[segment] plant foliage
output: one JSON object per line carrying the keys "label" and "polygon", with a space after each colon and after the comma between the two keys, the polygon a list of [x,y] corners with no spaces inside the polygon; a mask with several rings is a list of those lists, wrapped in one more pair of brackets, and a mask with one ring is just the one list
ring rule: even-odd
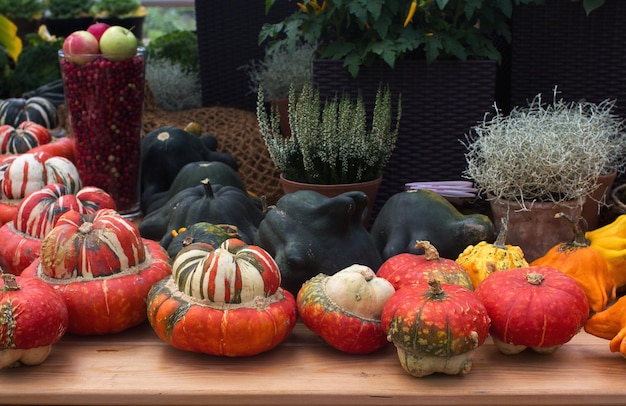
{"label": "plant foliage", "polygon": [[401,114],[401,101],[398,97],[396,124],[392,126],[393,117],[391,95],[389,89],[378,89],[371,124],[368,129],[365,109],[361,94],[353,99],[346,93],[323,102],[320,98],[319,91],[308,82],[298,94],[292,86],[289,95],[289,120],[292,136],[286,137],[280,131],[278,110],[273,109],[268,116],[264,102],[263,87],[259,87],[257,102],[257,115],[259,127],[271,157],[277,167],[286,179],[305,183],[326,184],[342,184],[368,181],[376,179],[380,176],[395,147]]}

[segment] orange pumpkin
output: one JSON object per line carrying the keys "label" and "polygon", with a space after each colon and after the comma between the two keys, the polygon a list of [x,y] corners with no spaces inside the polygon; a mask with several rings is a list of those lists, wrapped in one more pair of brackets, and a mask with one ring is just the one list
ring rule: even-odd
{"label": "orange pumpkin", "polygon": [[232,238],[223,242],[218,249],[206,243],[192,243],[179,251],[172,265],[172,275],[155,284],[148,294],[148,320],[159,338],[176,348],[183,350],[230,357],[255,355],[273,349],[290,334],[296,324],[296,304],[294,296],[280,287],[281,276],[278,267],[272,257],[260,247],[247,245],[241,240]]}
{"label": "orange pumpkin", "polygon": [[611,352],[619,352],[626,357],[626,296],[623,296],[612,305],[601,312],[595,314],[587,320],[584,330],[588,333],[598,337],[610,340],[609,348]]}
{"label": "orange pumpkin", "polygon": [[580,217],[577,222],[569,215],[562,213],[557,213],[554,217],[565,218],[572,225],[574,233],[573,241],[560,243],[551,248],[545,255],[533,261],[530,266],[546,266],[555,268],[576,280],[583,289],[588,299],[591,310],[598,312],[604,310],[609,302],[615,298],[616,286],[609,272],[605,257],[597,250],[591,247],[586,239],[584,230],[580,225]]}

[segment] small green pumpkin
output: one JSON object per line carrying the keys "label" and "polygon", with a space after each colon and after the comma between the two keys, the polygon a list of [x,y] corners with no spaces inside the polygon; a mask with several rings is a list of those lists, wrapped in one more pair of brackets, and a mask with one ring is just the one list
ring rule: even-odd
{"label": "small green pumpkin", "polygon": [[202,242],[210,245],[216,248],[220,246],[222,242],[230,238],[235,238],[240,239],[237,227],[226,224],[215,224],[207,222],[198,222],[190,226],[176,231],[174,230],[171,231],[173,238],[166,248],[169,256],[173,259],[181,249],[194,243]]}

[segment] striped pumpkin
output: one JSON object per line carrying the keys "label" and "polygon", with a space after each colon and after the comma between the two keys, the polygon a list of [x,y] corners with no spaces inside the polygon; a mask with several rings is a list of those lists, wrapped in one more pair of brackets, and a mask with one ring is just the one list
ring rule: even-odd
{"label": "striped pumpkin", "polygon": [[202,243],[192,244],[180,251],[176,257],[172,266],[172,274],[181,292],[198,299],[224,303],[240,303],[252,300],[257,296],[268,297],[275,293],[281,283],[280,272],[276,263],[270,255],[260,247],[247,245],[241,240],[233,238],[225,240],[216,250],[212,245]]}
{"label": "striped pumpkin", "polygon": [[216,249],[205,243],[194,243],[182,249],[175,258],[172,267],[172,276],[156,283],[148,295],[148,319],[158,336],[164,341],[181,350],[233,357],[254,355],[270,350],[282,342],[294,328],[297,314],[294,296],[280,287],[280,273],[274,259],[260,247],[247,245],[241,240],[232,238],[225,241]]}
{"label": "striped pumpkin", "polygon": [[114,333],[122,331],[139,324],[146,319],[146,299],[151,286],[171,274],[171,262],[166,251],[155,241],[142,239],[136,226],[113,209],[101,209],[92,214],[82,214],[77,211],[69,211],[59,218],[56,225],[43,240],[40,257],[23,271],[21,275],[37,277],[51,284],[62,294],[68,307],[70,322],[68,332],[85,335]]}
{"label": "striped pumpkin", "polygon": [[2,193],[4,198],[9,199],[23,199],[27,194],[41,189],[44,185],[52,183],[60,183],[64,185],[69,189],[70,193],[76,193],[82,186],[78,171],[74,164],[67,158],[41,153],[36,154],[32,153],[25,153],[18,156],[8,164],[3,174],[2,183]]}
{"label": "striped pumpkin", "polygon": [[[0,246],[0,267],[7,272],[18,275],[40,255],[43,238],[53,229],[61,215],[71,210],[75,210],[82,214],[93,213],[99,208],[114,208],[114,205],[107,205],[107,200],[101,197],[105,192],[92,190],[98,188],[90,187],[83,188],[75,195],[70,193],[67,187],[58,183],[45,185],[41,190],[29,194],[17,205],[16,214],[13,220],[4,224],[0,228],[0,241],[4,241]],[[95,194],[101,201],[97,204],[93,200]],[[92,201],[85,201],[81,199],[92,199]],[[113,202],[110,196],[108,202]]]}
{"label": "striped pumpkin", "polygon": [[7,124],[16,127],[21,123],[25,121],[31,121],[50,129],[58,128],[59,123],[59,119],[56,106],[46,98],[37,96],[29,98],[10,98],[0,101],[0,125]]}
{"label": "striped pumpkin", "polygon": [[24,121],[15,127],[11,125],[7,124],[0,126],[0,153],[5,154],[19,154],[27,152],[33,148],[40,145],[44,145],[50,142],[52,138],[49,129],[32,121]]}

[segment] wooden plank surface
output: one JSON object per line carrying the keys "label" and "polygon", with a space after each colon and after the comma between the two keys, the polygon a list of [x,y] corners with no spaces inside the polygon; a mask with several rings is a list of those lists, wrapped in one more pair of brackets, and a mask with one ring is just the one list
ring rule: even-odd
{"label": "wooden plank surface", "polygon": [[224,405],[325,405],[495,405],[597,405],[626,404],[626,358],[609,351],[607,341],[582,332],[552,355],[542,355],[529,351],[514,356],[499,354],[490,340],[475,352],[473,369],[465,376],[432,375],[424,378],[412,378],[401,368],[392,344],[372,354],[356,356],[342,353],[329,347],[303,325],[299,323],[286,341],[270,352],[247,358],[224,358],[176,350],[157,338],[148,323],[122,333],[98,337],[65,336],[42,365],[0,370],[0,403],[6,404],[109,405],[215,404]]}

